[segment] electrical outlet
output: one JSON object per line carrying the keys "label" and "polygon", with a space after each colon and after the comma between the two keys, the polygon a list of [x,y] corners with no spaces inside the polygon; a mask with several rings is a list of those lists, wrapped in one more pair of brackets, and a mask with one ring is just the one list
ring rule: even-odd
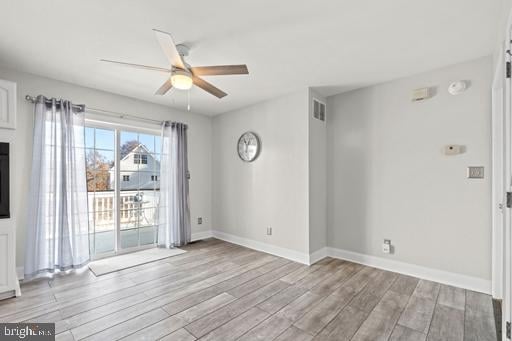
{"label": "electrical outlet", "polygon": [[203,223],[203,218],[202,217],[198,217],[197,220],[197,224],[200,225]]}
{"label": "electrical outlet", "polygon": [[383,253],[389,254],[390,252],[391,254],[391,240],[385,239],[383,245],[382,244],[382,249]]}
{"label": "electrical outlet", "polygon": [[272,235],[272,227],[267,227],[267,235]]}

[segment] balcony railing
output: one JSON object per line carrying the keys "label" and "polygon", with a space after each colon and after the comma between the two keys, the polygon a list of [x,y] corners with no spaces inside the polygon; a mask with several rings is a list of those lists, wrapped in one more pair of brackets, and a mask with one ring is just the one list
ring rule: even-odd
{"label": "balcony railing", "polygon": [[[120,191],[120,198],[119,222],[120,226],[121,247],[126,248],[155,243],[158,220],[158,198],[159,192],[151,190],[152,191]],[[113,251],[116,231],[115,216],[115,191],[98,191],[88,193],[89,217],[89,228],[91,239],[95,242],[91,243],[91,252],[98,253]]]}

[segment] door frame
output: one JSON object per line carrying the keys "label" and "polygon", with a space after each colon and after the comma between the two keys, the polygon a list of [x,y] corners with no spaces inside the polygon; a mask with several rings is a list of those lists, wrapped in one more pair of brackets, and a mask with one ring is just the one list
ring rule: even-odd
{"label": "door frame", "polygon": [[[498,56],[498,65],[503,62],[503,67],[502,74],[495,79],[497,86],[502,76],[503,82],[502,102],[503,108],[503,132],[504,136],[503,141],[504,162],[502,168],[504,172],[503,177],[504,199],[504,221],[502,234],[503,238],[502,251],[502,276],[501,280],[502,286],[502,340],[508,340],[507,335],[507,323],[512,321],[512,295],[511,291],[512,285],[512,209],[506,207],[506,192],[512,192],[512,91],[511,78],[506,77],[505,74],[508,63],[512,62],[510,52],[512,48],[511,40],[512,38],[512,24],[510,15],[506,28],[505,40]],[[498,254],[499,246],[493,244],[493,258],[495,253]]]}
{"label": "door frame", "polygon": [[[504,91],[505,75],[505,67],[504,58],[499,58],[495,71],[492,87],[492,189],[492,284],[491,293],[494,299],[503,299],[504,275],[504,240],[505,218],[504,211],[505,205],[505,119]],[[502,46],[499,55],[503,56],[504,50]]]}

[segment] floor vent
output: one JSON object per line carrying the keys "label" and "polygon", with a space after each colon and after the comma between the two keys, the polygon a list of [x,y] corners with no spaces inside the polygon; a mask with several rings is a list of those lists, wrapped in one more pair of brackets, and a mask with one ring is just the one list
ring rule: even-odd
{"label": "floor vent", "polygon": [[318,99],[313,99],[313,114],[314,118],[319,119],[317,120],[325,121],[326,110],[326,106],[325,103],[323,103],[317,100]]}

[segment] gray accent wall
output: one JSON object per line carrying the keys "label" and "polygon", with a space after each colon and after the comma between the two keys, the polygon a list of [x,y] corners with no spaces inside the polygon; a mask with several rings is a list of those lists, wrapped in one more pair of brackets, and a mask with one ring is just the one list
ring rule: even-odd
{"label": "gray accent wall", "polygon": [[[272,245],[305,254],[309,252],[308,235],[309,212],[308,197],[308,90],[305,89],[295,93],[238,110],[213,117],[213,222],[214,230],[258,242]],[[247,163],[241,160],[237,153],[237,140],[246,131],[253,131],[260,137],[262,145],[261,153],[255,161]],[[266,234],[267,227],[272,227],[272,236]]]}
{"label": "gray accent wall", "polygon": [[327,245],[327,161],[327,150],[326,146],[327,138],[327,118],[324,122],[313,117],[313,99],[317,99],[321,102],[326,103],[326,98],[314,90],[309,88],[309,117],[308,121],[309,137],[309,199],[309,252],[310,254],[323,248]]}
{"label": "gray accent wall", "polygon": [[[332,247],[486,279],[491,279],[491,101],[492,57],[480,59],[393,81],[333,96],[328,98],[327,153],[328,245]],[[448,85],[455,80],[470,80],[470,88],[462,95],[452,96],[447,91]],[[411,102],[411,90],[429,86],[435,91],[432,98],[419,102]],[[467,179],[466,172],[467,166],[485,166],[485,179]],[[462,155],[446,156],[443,152],[443,145],[456,144],[466,146]],[[391,239],[395,254],[386,255],[381,250],[383,239]]]}

